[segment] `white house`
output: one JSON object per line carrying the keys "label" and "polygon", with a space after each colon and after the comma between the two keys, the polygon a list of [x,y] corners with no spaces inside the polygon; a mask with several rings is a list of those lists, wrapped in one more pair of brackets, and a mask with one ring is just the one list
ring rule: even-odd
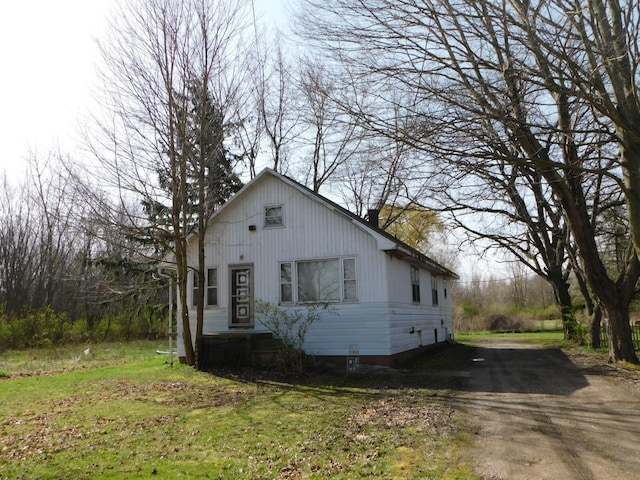
{"label": "white house", "polygon": [[[255,301],[263,300],[288,309],[311,303],[331,303],[332,311],[310,327],[304,346],[305,352],[332,362],[345,363],[351,349],[357,351],[360,363],[394,366],[428,346],[453,338],[451,283],[456,274],[368,222],[293,180],[267,168],[245,186],[214,214],[206,233],[205,261],[206,267],[204,334],[217,336],[262,333],[267,331],[256,316]],[[195,332],[197,281],[192,269],[188,277],[190,317]],[[197,266],[197,242],[193,237],[188,248],[188,262],[191,267]],[[179,327],[178,355],[184,358],[184,350]]]}

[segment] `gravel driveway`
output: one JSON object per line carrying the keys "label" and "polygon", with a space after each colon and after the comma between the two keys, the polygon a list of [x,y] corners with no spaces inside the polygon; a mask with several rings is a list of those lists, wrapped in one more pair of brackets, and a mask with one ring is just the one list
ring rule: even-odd
{"label": "gravel driveway", "polygon": [[494,480],[543,479],[617,480],[640,479],[640,374],[606,364],[605,358],[552,348],[542,348],[502,339],[492,339],[481,343],[474,360],[470,377],[458,397],[459,407],[471,416],[476,444],[468,454],[474,469],[481,478]]}

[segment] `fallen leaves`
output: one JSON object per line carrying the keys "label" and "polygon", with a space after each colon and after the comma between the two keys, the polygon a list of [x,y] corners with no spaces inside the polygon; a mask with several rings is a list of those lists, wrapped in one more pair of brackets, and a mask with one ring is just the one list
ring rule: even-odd
{"label": "fallen leaves", "polygon": [[[417,431],[435,435],[439,429],[444,428],[450,424],[451,409],[438,403],[429,402],[410,394],[390,396],[364,405],[358,412],[349,419],[350,423],[358,430],[370,425],[376,425],[389,429],[413,427]],[[355,439],[366,439],[360,433],[360,438],[357,434]]]}
{"label": "fallen leaves", "polygon": [[[102,382],[102,388],[94,390],[94,395],[88,392],[86,397],[72,396],[34,403],[31,408],[4,418],[0,423],[0,459],[25,460],[35,458],[45,458],[60,451],[73,449],[80,440],[89,444],[89,450],[104,446],[101,437],[108,433],[116,433],[120,439],[144,434],[146,429],[179,422],[179,414],[150,415],[143,420],[133,421],[123,415],[112,417],[97,416],[81,419],[75,418],[81,412],[81,417],[87,415],[86,404],[98,405],[117,399],[124,402],[144,402],[172,407],[171,411],[179,412],[183,408],[206,408],[239,403],[247,397],[246,390],[237,390],[200,383],[194,384],[178,381],[167,381],[148,384],[131,382],[126,380]],[[99,416],[99,409],[95,408],[94,414]]]}

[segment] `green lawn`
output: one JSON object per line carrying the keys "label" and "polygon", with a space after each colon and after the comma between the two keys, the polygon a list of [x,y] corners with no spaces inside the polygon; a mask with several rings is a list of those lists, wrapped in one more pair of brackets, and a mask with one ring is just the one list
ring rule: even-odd
{"label": "green lawn", "polygon": [[463,415],[450,406],[450,391],[460,379],[448,373],[465,367],[472,354],[473,347],[459,345],[432,353],[416,361],[409,369],[381,374],[287,376],[254,372],[241,374],[205,374],[181,365],[168,366],[168,356],[155,353],[165,345],[142,342],[131,344],[116,344],[71,348],[0,353],[0,478],[226,478],[268,479],[277,478],[397,478],[474,479],[461,457],[462,448],[470,441],[463,424]]}
{"label": "green lawn", "polygon": [[564,341],[564,334],[562,330],[548,330],[544,331],[525,332],[515,333],[499,333],[491,332],[469,333],[456,333],[456,341],[463,343],[473,344],[489,338],[508,338],[516,340],[520,342],[542,345],[556,345],[560,346]]}

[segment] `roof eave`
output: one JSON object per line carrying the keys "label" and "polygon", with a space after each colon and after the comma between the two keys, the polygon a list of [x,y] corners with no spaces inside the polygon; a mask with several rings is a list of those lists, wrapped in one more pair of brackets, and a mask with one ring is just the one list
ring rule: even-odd
{"label": "roof eave", "polygon": [[459,279],[459,276],[455,273],[423,255],[408,249],[404,248],[400,245],[395,245],[395,247],[386,249],[383,251],[395,257],[406,261],[410,261],[420,265],[429,271],[436,274],[454,279]]}

